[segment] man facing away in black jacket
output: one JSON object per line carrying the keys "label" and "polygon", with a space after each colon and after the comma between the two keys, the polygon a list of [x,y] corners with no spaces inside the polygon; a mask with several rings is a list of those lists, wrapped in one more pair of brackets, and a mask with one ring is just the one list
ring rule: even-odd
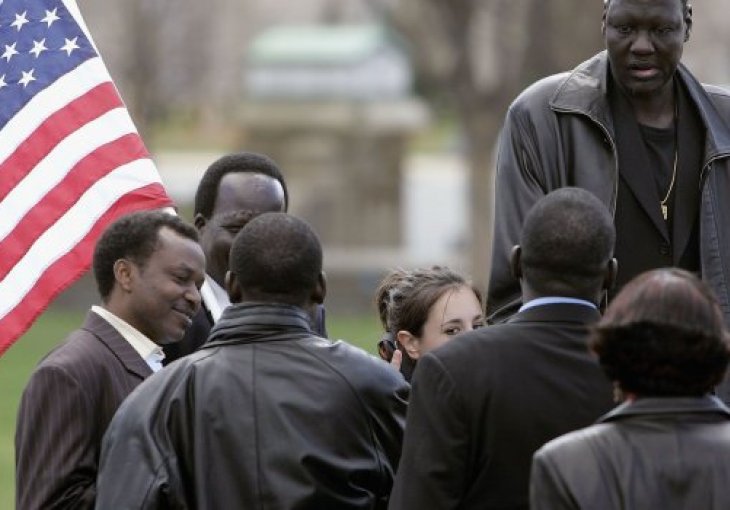
{"label": "man facing away in black jacket", "polygon": [[98,489],[97,509],[196,508],[200,510],[225,508],[308,509],[370,509],[385,508],[399,459],[409,386],[396,370],[362,351],[340,341],[333,343],[312,332],[312,317],[325,295],[321,245],[308,224],[284,213],[265,213],[249,222],[234,239],[226,283],[232,303],[214,326],[208,342],[196,352],[163,369],[126,400],[112,422],[103,443]]}
{"label": "man facing away in black jacket", "polygon": [[587,349],[588,328],[599,319],[598,302],[616,274],[616,260],[611,258],[615,233],[609,212],[592,193],[578,188],[562,188],[541,199],[526,217],[520,245],[513,248],[513,270],[521,282],[525,304],[510,321],[459,335],[452,341],[422,357],[414,374],[403,453],[390,503],[392,509],[528,509],[529,498],[529,476],[532,454],[548,440],[594,422],[612,407],[612,387]]}

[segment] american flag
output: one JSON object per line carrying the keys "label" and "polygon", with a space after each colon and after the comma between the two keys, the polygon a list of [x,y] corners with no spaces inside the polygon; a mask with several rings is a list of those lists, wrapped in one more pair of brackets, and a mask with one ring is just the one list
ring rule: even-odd
{"label": "american flag", "polygon": [[74,0],[0,0],[0,356],[24,332],[55,297],[89,268],[95,241],[107,225],[120,215],[136,210],[164,207],[171,204],[153,164],[83,23]]}

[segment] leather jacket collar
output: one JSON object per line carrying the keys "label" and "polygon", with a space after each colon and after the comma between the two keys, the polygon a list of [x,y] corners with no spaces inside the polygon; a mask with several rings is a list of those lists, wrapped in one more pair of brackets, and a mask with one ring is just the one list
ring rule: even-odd
{"label": "leather jacket collar", "polygon": [[279,339],[277,335],[281,335],[283,339],[290,340],[314,335],[311,328],[311,319],[305,310],[295,306],[282,304],[246,302],[232,305],[226,308],[218,321],[211,331],[209,339],[203,347],[217,346],[224,342],[249,343],[257,341],[273,341]]}
{"label": "leather jacket collar", "polygon": [[[607,88],[610,77],[607,52],[603,51],[574,69],[557,89],[550,101],[550,108],[558,112],[571,112],[585,115],[604,127],[615,141],[614,128],[607,99]],[[696,107],[703,123],[707,127],[706,140],[706,161],[722,155],[730,155],[730,126],[710,100],[702,86],[681,62],[677,71]]]}
{"label": "leather jacket collar", "polygon": [[627,402],[617,407],[599,419],[598,422],[611,422],[634,416],[671,414],[706,413],[715,413],[724,415],[726,419],[730,420],[730,411],[719,398],[710,395],[702,397],[685,397],[639,398],[631,402]]}

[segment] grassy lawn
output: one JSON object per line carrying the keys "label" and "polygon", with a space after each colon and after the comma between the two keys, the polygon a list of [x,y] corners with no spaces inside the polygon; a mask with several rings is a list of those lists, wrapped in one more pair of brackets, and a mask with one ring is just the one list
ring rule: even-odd
{"label": "grassy lawn", "polygon": [[[23,389],[34,367],[41,358],[72,330],[80,325],[86,312],[82,311],[74,312],[51,308],[37,321],[33,328],[0,358],[0,455],[0,509],[14,509],[14,442],[15,422],[18,402]],[[354,317],[336,317],[329,314],[327,320],[330,337],[347,339],[352,343],[372,352],[380,335],[377,320],[374,314]]]}

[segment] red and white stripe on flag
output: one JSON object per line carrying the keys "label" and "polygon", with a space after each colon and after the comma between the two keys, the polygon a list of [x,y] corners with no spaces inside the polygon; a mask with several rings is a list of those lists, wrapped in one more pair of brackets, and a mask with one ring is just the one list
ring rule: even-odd
{"label": "red and white stripe on flag", "polygon": [[124,106],[72,0],[0,0],[0,175],[0,356],[22,335],[55,297],[89,268],[96,240],[107,225],[123,214],[138,210],[171,206],[157,171]]}

